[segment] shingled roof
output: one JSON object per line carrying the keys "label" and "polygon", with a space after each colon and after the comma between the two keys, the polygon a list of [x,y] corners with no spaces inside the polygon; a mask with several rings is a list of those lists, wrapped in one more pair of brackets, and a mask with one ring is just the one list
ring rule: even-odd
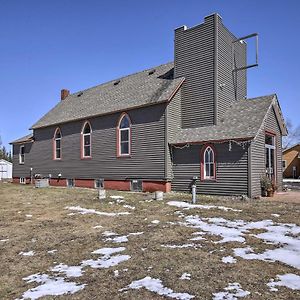
{"label": "shingled roof", "polygon": [[26,143],[33,142],[33,134],[31,134],[33,133],[29,134],[18,139],[11,142],[9,143],[11,144]]}
{"label": "shingled roof", "polygon": [[181,129],[171,140],[170,144],[182,144],[208,141],[227,140],[239,140],[237,139],[245,140],[254,138],[258,132],[271,105],[278,103],[276,94],[265,96],[233,102],[230,108],[225,113],[218,125],[205,127]]}
{"label": "shingled roof", "polygon": [[71,94],[67,98],[60,102],[30,128],[34,129],[86,118],[134,108],[164,102],[170,100],[172,96],[184,80],[183,77],[174,79],[173,73],[174,67],[173,62],[171,62],[124,77],[75,93]]}

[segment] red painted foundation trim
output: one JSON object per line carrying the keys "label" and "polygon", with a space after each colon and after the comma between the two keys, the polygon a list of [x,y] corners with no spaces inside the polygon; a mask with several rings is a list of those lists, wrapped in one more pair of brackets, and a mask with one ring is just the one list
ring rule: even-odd
{"label": "red painted foundation trim", "polygon": [[75,179],[75,187],[91,188],[92,188],[96,187],[94,185],[94,180],[92,179]]}
{"label": "red painted foundation trim", "polygon": [[130,191],[130,181],[126,181],[108,180],[104,180],[104,188],[110,190],[117,190],[126,191]]}
{"label": "red painted foundation trim", "polygon": [[[12,182],[16,184],[20,184],[20,177],[13,177],[13,178]],[[30,184],[30,179],[31,178],[27,177],[24,179],[26,180],[26,184]]]}
{"label": "red painted foundation trim", "polygon": [[67,186],[66,181],[66,179],[59,179],[51,178],[49,181],[49,185],[52,186],[66,187]]}
{"label": "red painted foundation trim", "polygon": [[170,192],[171,190],[171,182],[157,181],[143,181],[143,191],[148,192],[162,191],[163,192]]}

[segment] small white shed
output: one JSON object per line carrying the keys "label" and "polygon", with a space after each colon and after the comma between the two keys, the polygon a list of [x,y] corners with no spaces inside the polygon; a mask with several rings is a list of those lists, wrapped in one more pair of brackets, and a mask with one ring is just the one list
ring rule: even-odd
{"label": "small white shed", "polygon": [[10,162],[3,159],[0,159],[0,181],[3,180],[8,180],[12,179],[12,170],[13,164]]}

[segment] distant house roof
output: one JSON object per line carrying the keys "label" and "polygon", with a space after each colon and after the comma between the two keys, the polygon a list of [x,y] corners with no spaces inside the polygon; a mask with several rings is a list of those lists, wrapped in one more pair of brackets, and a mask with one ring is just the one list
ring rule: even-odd
{"label": "distant house roof", "polygon": [[300,147],[300,143],[296,143],[298,144],[294,144],[294,145],[287,148],[283,150],[283,154],[284,153],[296,147]]}
{"label": "distant house roof", "polygon": [[33,134],[29,134],[27,135],[22,137],[14,141],[10,142],[10,144],[14,144],[23,143],[33,142],[34,140],[33,138]]}
{"label": "distant house roof", "polygon": [[34,129],[91,117],[134,108],[169,101],[180,86],[184,79],[183,77],[174,79],[173,73],[174,67],[173,62],[171,62],[121,78],[72,94],[65,99],[61,101],[30,128]]}
{"label": "distant house roof", "polygon": [[[271,105],[277,103],[277,98],[275,94],[271,95],[233,102],[230,108],[226,111],[219,124],[212,126],[182,129],[177,133],[171,141],[170,144],[180,144],[202,142],[207,141],[228,140],[232,139],[237,140],[245,140],[254,138],[258,132],[267,113]],[[279,123],[283,123],[283,121]]]}

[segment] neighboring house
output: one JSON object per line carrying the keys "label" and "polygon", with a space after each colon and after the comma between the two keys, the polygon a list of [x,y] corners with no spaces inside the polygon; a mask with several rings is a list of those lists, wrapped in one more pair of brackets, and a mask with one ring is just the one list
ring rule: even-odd
{"label": "neighboring house", "polygon": [[205,194],[258,196],[261,192],[260,177],[267,174],[281,187],[282,183],[282,161],[281,139],[286,133],[286,129],[276,94],[246,100],[247,91],[246,70],[233,71],[233,66],[246,66],[246,43],[241,42],[233,43],[237,38],[223,25],[220,15],[214,14],[205,18],[204,23],[189,29],[184,26],[175,30],[175,56],[172,62],[71,94],[66,90],[61,90],[61,100],[58,104],[31,127],[34,133],[13,142],[14,171],[13,176],[15,182],[28,182],[32,174],[50,177],[50,184],[62,186],[96,187],[102,185],[109,189],[155,191],[189,191],[193,180],[197,185],[197,192]]}
{"label": "neighboring house", "polygon": [[12,171],[13,167],[12,163],[6,160],[2,159],[0,159],[0,181],[9,180],[13,179],[12,178]]}
{"label": "neighboring house", "polygon": [[300,143],[288,148],[283,151],[283,174],[284,178],[291,178],[296,179],[300,178]]}

